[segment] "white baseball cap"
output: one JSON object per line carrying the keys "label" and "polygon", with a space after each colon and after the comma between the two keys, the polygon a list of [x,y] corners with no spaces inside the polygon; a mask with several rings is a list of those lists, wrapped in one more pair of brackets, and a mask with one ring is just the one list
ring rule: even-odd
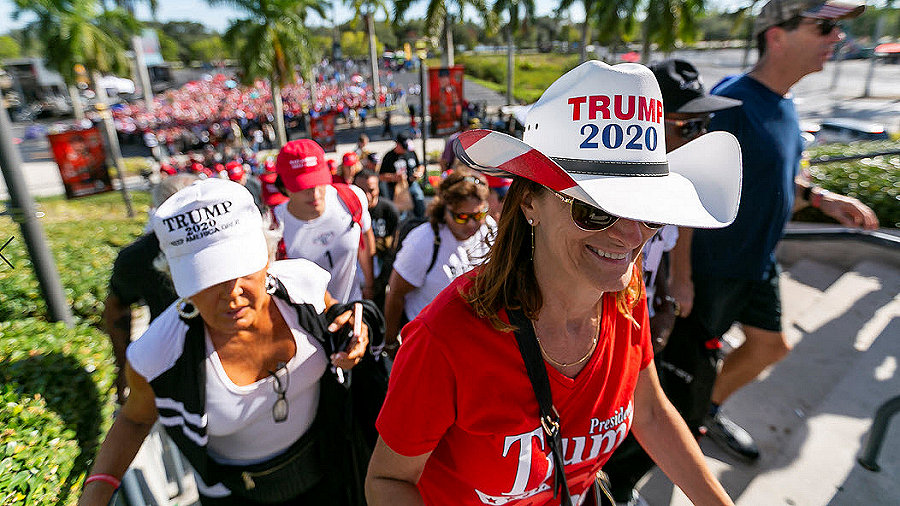
{"label": "white baseball cap", "polygon": [[588,61],[565,74],[552,84],[528,112],[523,140],[489,130],[468,130],[459,135],[454,147],[458,157],[473,168],[497,176],[511,175],[523,177],[602,209],[617,216],[635,220],[700,228],[721,228],[731,223],[737,214],[741,185],[741,153],[737,139],[728,132],[714,132],[701,136],[666,155],[663,101],[659,86],[652,72],[645,66],[628,63],[611,66],[598,61]]}
{"label": "white baseball cap", "polygon": [[261,215],[249,191],[243,186],[229,180],[210,178],[195,183],[177,192],[158,207],[151,223],[168,262],[176,294],[186,298],[216,284],[248,275],[264,269],[268,262],[268,252]]}

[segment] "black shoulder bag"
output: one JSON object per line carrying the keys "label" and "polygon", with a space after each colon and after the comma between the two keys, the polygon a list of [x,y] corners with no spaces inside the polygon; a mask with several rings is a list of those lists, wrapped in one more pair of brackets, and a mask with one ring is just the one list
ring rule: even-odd
{"label": "black shoulder bag", "polygon": [[[552,401],[552,394],[543,358],[540,352],[532,323],[520,308],[506,311],[510,321],[516,328],[514,334],[539,406],[540,422],[550,446],[554,467],[554,498],[559,494],[561,506],[572,506],[572,500],[566,479],[562,451],[562,439],[560,433],[559,415]],[[615,505],[605,480],[605,474],[601,471],[590,490],[594,498],[593,504],[598,506]],[[584,504],[592,504],[589,498]]]}

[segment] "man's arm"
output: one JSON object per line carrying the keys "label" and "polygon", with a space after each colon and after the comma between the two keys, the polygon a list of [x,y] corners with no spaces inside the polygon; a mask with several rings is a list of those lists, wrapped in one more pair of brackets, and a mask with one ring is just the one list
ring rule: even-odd
{"label": "man's arm", "polygon": [[691,248],[693,228],[678,227],[678,238],[676,244],[670,253],[669,294],[677,301],[680,311],[677,316],[685,317],[691,313],[694,295],[694,288],[692,280]]}
{"label": "man's arm", "polygon": [[371,300],[374,295],[373,289],[374,285],[374,273],[373,258],[375,250],[375,240],[373,230],[370,228],[363,233],[364,243],[359,249],[359,264],[365,279],[365,283],[362,290],[363,294],[363,298]]}
{"label": "man's arm", "polygon": [[103,321],[104,329],[109,336],[112,344],[117,371],[117,376],[115,382],[117,393],[117,401],[120,405],[125,402],[127,384],[125,375],[126,353],[127,346],[130,342],[132,317],[130,305],[123,303],[117,296],[110,292],[106,298],[103,313]]}
{"label": "man's arm", "polygon": [[879,225],[878,219],[873,210],[855,198],[838,194],[816,186],[811,182],[799,176],[795,181],[795,211],[807,205],[820,209],[823,213],[833,218],[844,226],[872,230],[877,229]]}

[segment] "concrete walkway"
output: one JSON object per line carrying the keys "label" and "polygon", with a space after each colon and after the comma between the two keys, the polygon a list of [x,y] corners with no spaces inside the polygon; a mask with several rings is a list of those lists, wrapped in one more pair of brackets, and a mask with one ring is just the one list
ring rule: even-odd
{"label": "concrete walkway", "polygon": [[[781,278],[785,331],[794,349],[786,359],[765,371],[758,379],[732,396],[721,409],[754,436],[763,456],[754,465],[738,461],[707,439],[700,442],[708,463],[738,506],[779,505],[815,506],[834,505],[900,505],[900,420],[895,420],[888,431],[878,462],[882,468],[878,474],[866,470],[855,461],[865,443],[876,408],[888,399],[900,393],[900,376],[897,372],[900,347],[900,251],[872,251],[851,242],[836,244],[805,242],[781,247],[779,256],[786,269]],[[691,503],[658,469],[640,487],[640,494],[652,505],[684,506]],[[736,325],[725,336],[732,347],[741,343],[744,337]]]}

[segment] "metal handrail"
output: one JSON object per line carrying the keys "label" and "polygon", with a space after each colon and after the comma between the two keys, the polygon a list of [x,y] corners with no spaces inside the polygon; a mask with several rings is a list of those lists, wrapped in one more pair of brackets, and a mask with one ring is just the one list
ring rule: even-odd
{"label": "metal handrail", "polygon": [[845,161],[855,160],[880,156],[900,154],[900,150],[889,150],[883,151],[858,155],[838,156],[828,156],[828,155],[816,158],[810,159],[808,164],[813,165],[833,163]]}
{"label": "metal handrail", "polygon": [[896,248],[900,247],[900,237],[882,232],[865,230],[850,228],[806,228],[802,229],[786,229],[783,240],[855,240],[887,248]]}
{"label": "metal handrail", "polygon": [[877,458],[880,452],[883,441],[885,437],[890,419],[898,412],[900,412],[900,396],[896,396],[886,401],[877,409],[867,442],[866,446],[857,460],[864,468],[870,471],[876,472],[880,472],[880,467],[877,462]]}

